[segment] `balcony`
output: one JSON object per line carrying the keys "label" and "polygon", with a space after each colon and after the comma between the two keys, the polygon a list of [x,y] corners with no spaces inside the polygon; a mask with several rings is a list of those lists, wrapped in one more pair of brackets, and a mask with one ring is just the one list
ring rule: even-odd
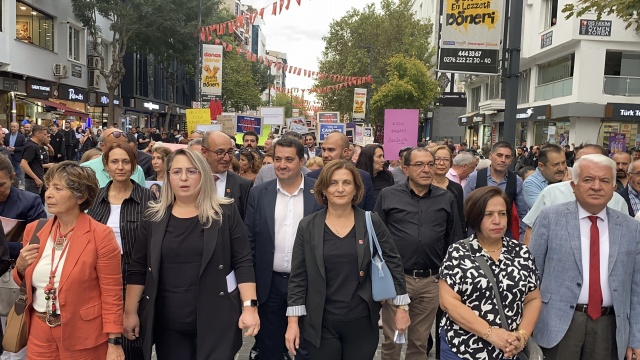
{"label": "balcony", "polygon": [[542,101],[560,97],[568,96],[572,95],[573,77],[549,83],[542,85],[536,86],[535,91],[535,101]]}
{"label": "balcony", "polygon": [[604,76],[603,87],[603,93],[608,95],[627,96],[640,96],[640,77],[611,76],[607,75],[608,76]]}

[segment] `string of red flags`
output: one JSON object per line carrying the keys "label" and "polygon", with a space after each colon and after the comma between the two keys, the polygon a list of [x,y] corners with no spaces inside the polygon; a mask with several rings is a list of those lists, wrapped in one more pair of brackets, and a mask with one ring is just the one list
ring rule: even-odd
{"label": "string of red flags", "polygon": [[[276,0],[272,4],[255,11],[237,16],[236,19],[216,24],[200,27],[200,37],[202,41],[210,41],[214,33],[219,36],[229,33],[229,34],[233,34],[236,29],[244,27],[247,20],[252,26],[258,17],[264,20],[265,13],[269,14],[268,10],[271,10],[270,15],[275,16],[281,14],[283,10],[288,10],[291,4],[291,0]],[[301,3],[301,0],[294,0],[300,7]]]}

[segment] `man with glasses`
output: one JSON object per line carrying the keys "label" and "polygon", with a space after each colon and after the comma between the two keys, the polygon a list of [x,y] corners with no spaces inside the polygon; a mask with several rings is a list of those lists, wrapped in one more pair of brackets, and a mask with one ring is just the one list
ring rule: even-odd
{"label": "man with glasses", "polygon": [[[128,139],[126,133],[116,128],[105,129],[99,139],[99,145],[103,154],[114,144],[119,143],[117,144],[128,145]],[[85,166],[94,170],[100,187],[103,187],[107,185],[111,179],[103,164],[102,155],[99,157],[81,164],[81,166]],[[146,184],[144,173],[140,165],[138,165],[131,178],[139,184],[144,187]],[[132,143],[131,147],[135,150]]]}
{"label": "man with glasses", "polygon": [[[527,214],[529,207],[525,200],[523,192],[523,181],[513,172],[508,169],[511,163],[514,159],[512,145],[506,141],[501,141],[494,144],[491,149],[490,154],[491,164],[489,168],[482,169],[469,175],[467,182],[464,187],[464,198],[466,198],[471,191],[484,186],[497,186],[501,188],[516,207],[517,211],[518,219],[523,219]],[[519,221],[519,225],[516,227],[513,218],[505,234],[505,236],[518,240],[525,230],[523,222]],[[535,154],[536,162],[539,156]]]}
{"label": "man with glasses", "polygon": [[246,204],[252,184],[251,181],[240,176],[229,170],[235,151],[233,144],[229,136],[220,131],[212,131],[204,134],[201,150],[210,167],[216,185],[217,195],[221,197],[233,198],[243,219],[245,214]]}
{"label": "man with glasses", "polygon": [[415,148],[407,151],[403,159],[403,168],[407,176],[407,181],[381,190],[374,210],[387,226],[401,257],[404,268],[407,291],[411,300],[411,305],[396,306],[390,301],[383,302],[382,317],[384,340],[382,346],[382,360],[391,360],[400,359],[402,345],[394,342],[396,311],[410,311],[411,323],[407,330],[406,338],[407,346],[405,359],[410,360],[426,359],[427,343],[439,304],[439,295],[436,277],[449,245],[463,238],[455,197],[450,191],[431,185],[434,177],[435,160],[433,154],[425,148]]}
{"label": "man with glasses", "polygon": [[[640,213],[640,160],[634,160],[627,167],[628,172],[627,174],[627,185],[620,189],[616,189],[616,192],[622,196],[627,204],[627,209],[630,216],[634,217]],[[617,160],[615,155],[613,160],[616,161],[617,169],[616,177],[620,178],[618,173],[620,168],[619,161],[625,161],[618,158]],[[625,153],[630,158],[629,154]]]}

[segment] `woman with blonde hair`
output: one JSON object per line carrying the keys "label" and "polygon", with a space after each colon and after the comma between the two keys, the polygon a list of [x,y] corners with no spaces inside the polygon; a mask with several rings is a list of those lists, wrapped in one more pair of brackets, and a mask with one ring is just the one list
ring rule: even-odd
{"label": "woman with blonde hair", "polygon": [[316,156],[311,158],[306,162],[305,167],[306,167],[311,171],[318,170],[316,169],[321,169],[324,165],[324,163],[322,157],[320,157]]}
{"label": "woman with blonde hair", "polygon": [[145,180],[152,181],[165,181],[165,161],[168,156],[172,153],[172,150],[164,146],[157,145],[152,148],[152,158],[151,163],[155,174],[150,176]]}
{"label": "woman with blonde hair", "polygon": [[150,360],[154,344],[158,360],[186,358],[197,360],[232,359],[242,344],[242,329],[246,329],[246,335],[255,336],[259,330],[254,269],[248,238],[239,211],[230,199],[217,197],[210,167],[202,155],[187,149],[179,149],[166,158],[165,182],[159,201],[150,205],[145,218],[141,221],[132,259],[127,272],[127,281],[124,335],[131,340],[142,337],[144,360]]}

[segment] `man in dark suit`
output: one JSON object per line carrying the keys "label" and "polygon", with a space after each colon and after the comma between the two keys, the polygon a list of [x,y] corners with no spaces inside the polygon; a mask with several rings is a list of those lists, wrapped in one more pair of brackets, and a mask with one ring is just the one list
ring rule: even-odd
{"label": "man in dark suit", "polygon": [[65,155],[64,138],[63,133],[59,131],[59,127],[57,123],[53,123],[50,128],[51,129],[50,144],[53,149],[53,155],[50,162],[57,163],[65,160]]}
{"label": "man in dark suit", "polygon": [[[349,149],[349,142],[347,136],[339,132],[333,132],[327,136],[322,144],[322,153],[323,161],[325,165],[334,160],[346,159]],[[359,169],[358,170],[365,187],[365,193],[362,201],[358,205],[358,207],[366,211],[373,211],[375,204],[375,198],[373,192],[373,186],[370,174]],[[318,169],[307,174],[307,176],[316,179],[318,178],[322,169]]]}
{"label": "man in dark suit", "polygon": [[10,125],[10,132],[6,134],[5,133],[4,144],[8,149],[12,165],[17,175],[20,182],[24,185],[24,173],[21,169],[20,165],[22,158],[22,152],[23,148],[26,144],[26,138],[23,134],[19,132],[19,124],[16,122],[12,122]]}
{"label": "man in dark suit", "polygon": [[76,134],[69,121],[65,121],[63,133],[65,146],[65,160],[76,160],[76,146],[79,141],[76,136]]}
{"label": "man in dark suit", "polygon": [[277,178],[252,188],[247,205],[245,220],[254,261],[261,327],[257,341],[260,352],[260,360],[282,360],[285,347],[284,337],[288,321],[286,316],[289,274],[291,267],[291,256],[299,221],[304,217],[322,209],[315,199],[313,193],[314,179],[303,176],[301,171],[304,161],[304,146],[294,138],[285,138],[278,141],[275,146],[274,165]]}
{"label": "man in dark suit", "polygon": [[316,135],[312,132],[305,134],[305,144],[309,152],[310,158],[313,157],[322,157],[322,149],[318,146],[316,146]]}
{"label": "man in dark suit", "polygon": [[221,197],[233,198],[235,203],[238,208],[241,215],[244,219],[246,204],[252,184],[250,180],[243,178],[229,170],[235,150],[231,139],[225,133],[218,131],[212,131],[204,134],[201,151],[210,166],[214,179],[216,183],[217,195]]}

